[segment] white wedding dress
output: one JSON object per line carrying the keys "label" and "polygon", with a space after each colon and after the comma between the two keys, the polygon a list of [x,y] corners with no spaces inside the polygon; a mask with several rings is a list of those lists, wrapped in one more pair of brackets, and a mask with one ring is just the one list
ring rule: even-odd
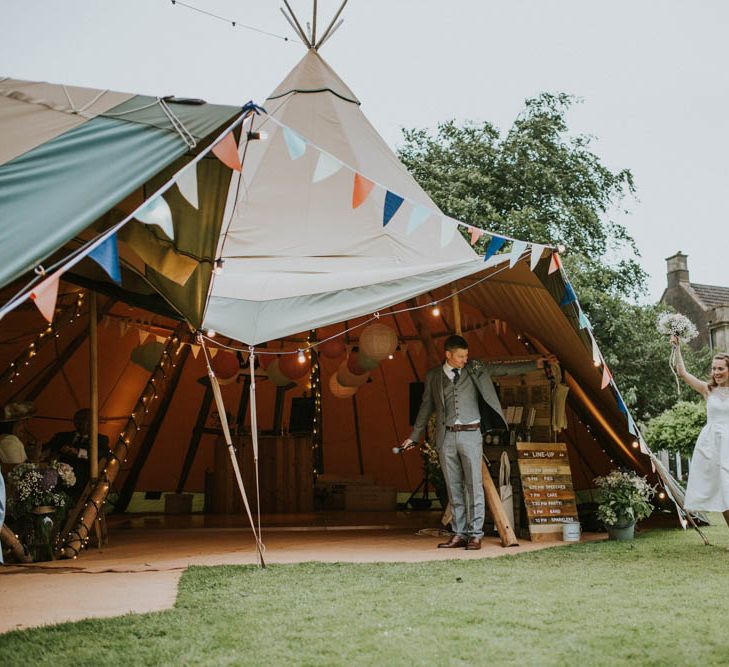
{"label": "white wedding dress", "polygon": [[729,509],[729,392],[723,388],[715,388],[709,394],[706,401],[707,421],[698,438],[691,460],[689,475],[684,504],[685,509],[700,511],[715,511],[722,512]]}

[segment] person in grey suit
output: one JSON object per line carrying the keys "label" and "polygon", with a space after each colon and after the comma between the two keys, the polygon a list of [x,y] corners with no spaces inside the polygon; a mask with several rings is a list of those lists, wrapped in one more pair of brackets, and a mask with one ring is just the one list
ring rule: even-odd
{"label": "person in grey suit", "polygon": [[445,340],[445,364],[427,371],[423,399],[410,437],[401,444],[402,451],[410,448],[423,437],[431,413],[436,412],[436,426],[435,443],[446,484],[453,517],[452,522],[453,535],[449,541],[439,544],[439,548],[465,548],[471,550],[480,549],[485,513],[485,503],[482,479],[482,429],[507,427],[493,383],[484,365],[479,362],[468,362],[468,343],[462,336],[452,335]]}

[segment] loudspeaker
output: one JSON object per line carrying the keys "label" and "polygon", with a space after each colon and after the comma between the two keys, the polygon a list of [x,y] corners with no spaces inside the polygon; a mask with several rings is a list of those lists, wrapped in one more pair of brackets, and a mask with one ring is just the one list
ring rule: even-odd
{"label": "loudspeaker", "polygon": [[412,425],[415,423],[420,406],[421,405],[425,386],[423,382],[413,382],[409,384],[409,424]]}

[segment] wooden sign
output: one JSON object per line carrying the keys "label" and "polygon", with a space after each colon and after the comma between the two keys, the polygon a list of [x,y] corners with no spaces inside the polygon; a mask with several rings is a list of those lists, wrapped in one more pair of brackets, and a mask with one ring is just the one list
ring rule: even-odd
{"label": "wooden sign", "polygon": [[562,524],[578,520],[576,501],[571,475],[566,443],[556,443],[517,442],[518,463],[529,526],[530,536],[533,541],[541,541],[562,539]]}

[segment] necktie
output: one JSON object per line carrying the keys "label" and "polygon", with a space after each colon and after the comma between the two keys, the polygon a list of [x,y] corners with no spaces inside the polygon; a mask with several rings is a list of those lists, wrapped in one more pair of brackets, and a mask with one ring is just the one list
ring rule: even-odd
{"label": "necktie", "polygon": [[458,382],[460,370],[458,369],[453,369],[453,375],[454,373],[453,382],[454,384]]}

